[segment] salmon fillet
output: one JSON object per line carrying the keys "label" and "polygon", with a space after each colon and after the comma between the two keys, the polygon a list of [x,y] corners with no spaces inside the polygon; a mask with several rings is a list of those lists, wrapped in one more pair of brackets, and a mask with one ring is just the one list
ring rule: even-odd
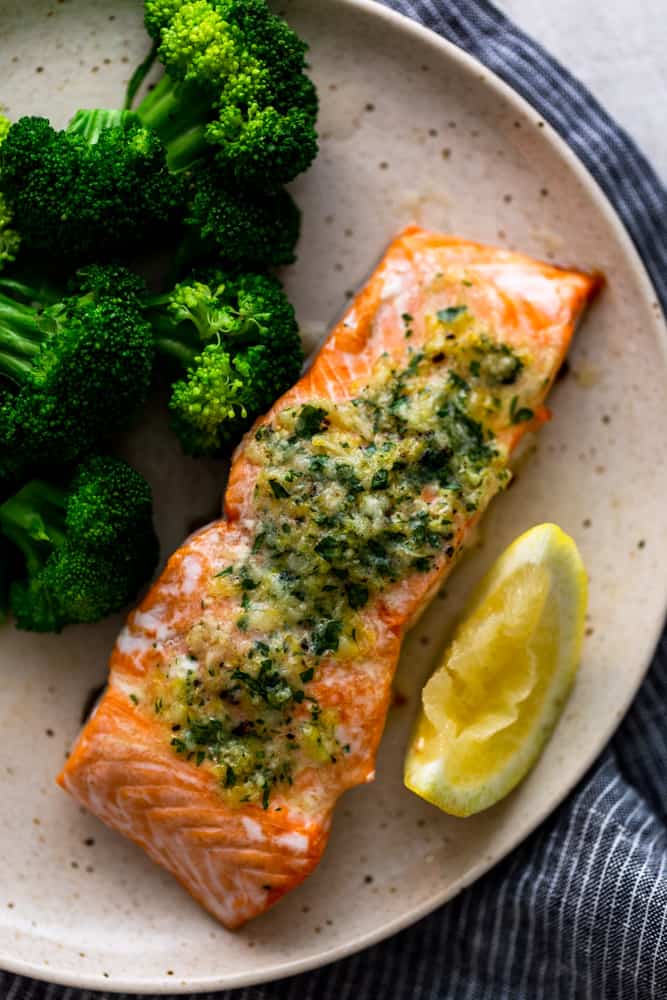
{"label": "salmon fillet", "polygon": [[489,502],[508,480],[507,459],[522,436],[549,417],[543,403],[565,356],[575,325],[599,282],[587,274],[559,269],[510,252],[410,227],[393,241],[375,272],[331,333],[309,370],[248,433],[234,454],[222,518],[194,535],[178,550],[121,633],[111,656],[109,685],[58,777],[59,784],[100,819],[141,846],[227,928],[236,928],[272,905],[313,871],[325,850],[334,804],[344,790],[374,778],[374,762],[390,699],[390,688],[403,637],[450,570],[464,541]]}

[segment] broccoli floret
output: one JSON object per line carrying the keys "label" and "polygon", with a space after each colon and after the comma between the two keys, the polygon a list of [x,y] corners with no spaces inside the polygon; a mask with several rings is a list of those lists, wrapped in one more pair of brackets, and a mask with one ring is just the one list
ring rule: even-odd
{"label": "broccoli floret", "polygon": [[200,281],[192,278],[176,286],[171,292],[151,300],[149,315],[154,327],[155,342],[158,353],[184,374],[173,386],[170,403],[172,426],[186,453],[196,456],[222,454],[298,377],[303,360],[303,353],[294,311],[277,279],[260,274],[227,275],[215,271]]}
{"label": "broccoli floret", "polygon": [[82,462],[65,488],[40,480],[33,480],[0,506],[0,527],[5,537],[21,551],[25,563],[21,579],[10,586],[10,605],[19,628],[38,632],[59,631],[68,624],[94,622],[118,610],[134,598],[153,572],[158,561],[158,543],[152,523],[152,500],[149,485],[135,470],[117,458],[95,456]]}
{"label": "broccoli floret", "polygon": [[187,169],[205,153],[207,145],[215,148],[218,165],[240,183],[264,187],[286,183],[308,167],[317,153],[316,119],[318,107],[316,88],[304,72],[307,45],[261,0],[194,0],[178,3],[173,0],[147,0],[145,7],[146,26],[158,45],[158,55],[167,70],[165,76],[140,104],[136,111],[143,122],[156,130],[165,143],[171,170]]}
{"label": "broccoli floret", "polygon": [[151,328],[143,313],[143,282],[124,268],[92,266],[79,272],[73,293],[55,302],[48,292],[11,282],[0,282],[0,373],[5,382],[0,391],[0,472],[8,479],[23,474],[31,467],[54,466],[77,459],[119,428],[125,428],[149,392],[154,354]]}
{"label": "broccoli floret", "polygon": [[250,352],[232,355],[214,344],[208,346],[195,358],[186,378],[176,382],[173,387],[170,403],[172,415],[171,426],[179,439],[185,452],[194,456],[217,455],[240,434],[245,427],[249,414],[247,399],[253,383],[252,359],[248,357]]}
{"label": "broccoli floret", "polygon": [[137,242],[164,230],[180,218],[183,208],[183,181],[168,172],[163,144],[155,133],[144,127],[132,112],[98,110],[78,111],[64,131],[55,131],[44,117],[24,117],[11,126],[0,146],[0,193],[27,250],[48,255],[51,260],[77,264],[90,260],[103,260],[136,247]]}
{"label": "broccoli floret", "polygon": [[19,233],[12,227],[13,219],[13,214],[10,209],[4,196],[0,193],[0,270],[7,264],[15,261],[19,251],[21,243],[21,239]]}
{"label": "broccoli floret", "polygon": [[126,255],[161,227],[186,222],[181,259],[186,262],[213,254],[235,266],[267,267],[292,263],[300,226],[300,212],[289,194],[282,188],[252,191],[205,161],[186,177],[169,174],[161,142],[150,130],[136,125],[136,116],[126,112],[78,112],[65,132],[56,133],[45,119],[22,119],[11,128],[4,160],[0,145],[0,189],[8,193],[0,196],[0,261],[15,259],[20,240],[10,223],[18,223],[25,247],[40,254],[48,250],[56,261],[104,259],[117,252]]}
{"label": "broccoli floret", "polygon": [[[13,215],[9,203],[0,191],[0,271],[7,264],[15,261],[19,250],[21,241],[19,233],[13,227]],[[4,116],[0,114],[0,147],[6,138],[11,125],[10,121]]]}
{"label": "broccoli floret", "polygon": [[187,231],[181,256],[181,265],[187,264],[200,257],[217,257],[228,266],[262,268],[291,264],[295,259],[295,247],[299,237],[301,214],[289,193],[283,188],[268,192],[254,191],[225,183],[218,170],[209,169],[196,174],[192,182],[191,197],[186,216]]}

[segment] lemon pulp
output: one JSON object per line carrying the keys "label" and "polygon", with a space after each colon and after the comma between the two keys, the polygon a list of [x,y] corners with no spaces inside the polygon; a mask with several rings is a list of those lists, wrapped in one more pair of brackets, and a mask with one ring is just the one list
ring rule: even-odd
{"label": "lemon pulp", "polygon": [[410,789],[453,815],[465,816],[489,807],[510,791],[525,775],[539,755],[558,718],[574,678],[579,660],[587,599],[585,570],[574,541],[553,524],[533,528],[515,541],[497,561],[482,582],[442,662],[423,690],[421,711],[406,759],[405,782]]}

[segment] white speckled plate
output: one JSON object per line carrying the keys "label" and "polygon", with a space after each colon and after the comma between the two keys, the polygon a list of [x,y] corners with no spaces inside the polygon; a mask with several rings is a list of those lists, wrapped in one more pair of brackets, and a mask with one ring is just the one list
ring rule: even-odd
{"label": "white speckled plate", "polygon": [[[138,992],[189,992],[254,983],[311,968],[366,946],[414,921],[468,885],[519,842],[565,795],[611,735],[643,676],[662,623],[666,600],[664,510],[667,476],[665,328],[637,255],[600,191],[557,137],[528,106],[478,64],[429,33],[366,0],[294,0],[283,5],[291,21],[311,41],[313,70],[322,96],[322,151],[314,169],[295,186],[306,215],[300,261],[287,278],[304,327],[314,341],[335,318],[395,230],[411,220],[605,273],[610,283],[577,337],[569,373],[553,394],[554,417],[509,493],[496,502],[484,524],[483,538],[408,640],[397,682],[401,695],[388,721],[375,784],[347,793],[337,812],[330,846],[317,874],[271,912],[235,935],[221,929],[143,853],[87,816],[52,781],[79,726],[86,695],[104,679],[106,658],[119,621],[45,637],[2,632],[0,877],[0,966],[69,984]],[[542,760],[526,782],[505,803],[469,821],[451,820],[402,789],[401,760],[420,688],[472,583],[514,535],[543,520],[557,521],[578,540],[591,575],[590,619],[582,669],[572,700]],[[0,99],[11,113],[48,113],[61,124],[76,107],[118,102],[129,70],[145,50],[139,0],[0,0]],[[128,449],[156,486],[158,521],[166,551],[176,546],[191,525],[217,509],[223,476],[219,466],[184,461],[157,416]]]}

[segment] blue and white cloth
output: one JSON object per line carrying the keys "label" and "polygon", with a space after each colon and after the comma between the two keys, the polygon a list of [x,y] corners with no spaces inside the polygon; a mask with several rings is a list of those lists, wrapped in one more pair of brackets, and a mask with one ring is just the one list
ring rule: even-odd
{"label": "blue and white cloth", "polygon": [[[380,945],[320,970],[269,985],[215,994],[217,1000],[667,1000],[667,633],[638,697],[614,739],[572,795],[534,835],[470,889],[416,925]],[[579,82],[485,0],[385,0],[389,6],[421,22],[478,58],[532,103],[567,141],[605,191],[632,236],[667,312],[667,193],[641,153]],[[102,1000],[102,996],[38,983],[0,972],[0,999],[9,1000]]]}

